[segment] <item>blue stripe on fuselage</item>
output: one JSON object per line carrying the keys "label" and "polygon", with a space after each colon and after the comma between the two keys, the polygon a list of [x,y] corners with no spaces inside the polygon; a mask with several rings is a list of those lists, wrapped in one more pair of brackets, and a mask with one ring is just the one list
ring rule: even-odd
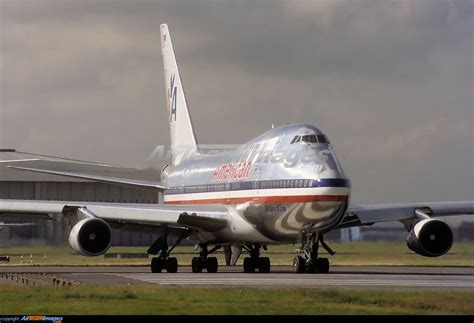
{"label": "blue stripe on fuselage", "polygon": [[260,189],[296,188],[323,187],[344,187],[351,188],[350,180],[344,179],[331,178],[329,179],[292,179],[270,180],[234,182],[227,182],[197,185],[193,185],[169,188],[165,192],[166,195],[180,194],[197,193],[232,191]]}

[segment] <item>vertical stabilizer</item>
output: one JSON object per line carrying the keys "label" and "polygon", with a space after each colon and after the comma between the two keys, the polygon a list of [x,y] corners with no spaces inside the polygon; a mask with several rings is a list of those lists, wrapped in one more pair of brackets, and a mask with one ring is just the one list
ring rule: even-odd
{"label": "vertical stabilizer", "polygon": [[182,84],[175,56],[169,31],[167,24],[160,25],[161,37],[161,49],[163,58],[167,105],[170,127],[171,141],[172,163],[175,165],[188,156],[195,153],[197,150],[196,140]]}

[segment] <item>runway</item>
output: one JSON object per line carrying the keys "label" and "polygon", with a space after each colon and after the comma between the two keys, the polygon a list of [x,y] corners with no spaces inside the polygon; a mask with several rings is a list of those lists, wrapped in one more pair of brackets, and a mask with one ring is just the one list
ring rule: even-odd
{"label": "runway", "polygon": [[179,268],[179,273],[171,274],[165,272],[157,274],[149,273],[149,268],[144,266],[130,267],[69,267],[1,266],[0,271],[0,284],[21,283],[31,285],[59,285],[64,286],[78,284],[118,285],[129,285],[196,286],[202,287],[209,286],[242,286],[272,288],[314,288],[323,287],[369,289],[434,289],[465,290],[474,291],[474,267],[413,267],[391,266],[332,266],[330,274],[294,274],[289,266],[274,266],[271,273],[264,274],[256,273],[243,273],[241,267],[221,267],[218,273],[192,273],[190,267],[184,266]]}
{"label": "runway", "polygon": [[213,285],[228,286],[249,286],[282,287],[318,287],[322,286],[331,287],[367,287],[398,288],[434,287],[439,288],[474,288],[474,278],[468,279],[464,277],[454,276],[443,276],[411,275],[407,276],[401,275],[366,275],[341,274],[325,275],[301,274],[303,275],[273,273],[264,275],[254,274],[245,274],[237,275],[233,274],[209,275],[191,275],[187,274],[175,275],[129,274],[108,274],[125,278],[153,284],[166,285],[190,285],[209,286]]}

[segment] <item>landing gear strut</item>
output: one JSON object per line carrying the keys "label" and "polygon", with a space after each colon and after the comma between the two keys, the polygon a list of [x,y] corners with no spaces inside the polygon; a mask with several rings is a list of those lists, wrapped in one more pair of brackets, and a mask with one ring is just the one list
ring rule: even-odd
{"label": "landing gear strut", "polygon": [[210,273],[216,273],[218,270],[218,262],[216,257],[208,257],[208,255],[212,253],[221,248],[221,246],[216,246],[210,250],[208,250],[208,245],[206,244],[199,245],[200,249],[200,256],[192,258],[192,263],[191,265],[193,273],[201,273],[204,268]]}
{"label": "landing gear strut", "polygon": [[[250,257],[244,257],[243,267],[245,273],[254,273],[257,268],[260,273],[266,273],[270,272],[271,263],[269,257],[260,257],[260,250],[261,246],[258,244],[244,246],[242,247],[250,253]],[[266,246],[263,246],[264,250],[266,250]]]}
{"label": "landing gear strut", "polygon": [[336,253],[324,242],[322,234],[320,237],[317,233],[313,233],[309,235],[303,231],[302,236],[302,245],[300,251],[302,254],[295,257],[293,261],[293,265],[295,273],[329,273],[329,260],[318,256],[318,250],[320,245],[331,255]]}
{"label": "landing gear strut", "polygon": [[159,256],[152,258],[151,265],[151,269],[152,273],[161,273],[164,268],[169,273],[176,273],[178,269],[178,263],[176,257],[169,257],[173,249],[184,239],[189,236],[189,232],[187,231],[180,235],[176,242],[169,248],[167,239],[168,235],[166,228],[163,231],[163,235],[158,238],[150,247],[147,252],[150,254],[157,255],[159,252]]}

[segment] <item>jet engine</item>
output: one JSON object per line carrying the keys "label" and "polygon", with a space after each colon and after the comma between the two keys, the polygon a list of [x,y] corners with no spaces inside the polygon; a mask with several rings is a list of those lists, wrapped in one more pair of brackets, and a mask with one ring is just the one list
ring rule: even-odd
{"label": "jet engine", "polygon": [[109,248],[111,244],[111,230],[108,224],[104,221],[98,218],[92,218],[88,217],[81,220],[74,225],[69,235],[69,244],[75,251],[83,255],[90,256],[96,256],[104,254]]}
{"label": "jet engine", "polygon": [[451,228],[443,221],[436,219],[424,219],[415,225],[407,237],[407,246],[412,250],[418,254],[429,257],[437,257],[446,254],[450,249],[453,243],[453,234]]}

